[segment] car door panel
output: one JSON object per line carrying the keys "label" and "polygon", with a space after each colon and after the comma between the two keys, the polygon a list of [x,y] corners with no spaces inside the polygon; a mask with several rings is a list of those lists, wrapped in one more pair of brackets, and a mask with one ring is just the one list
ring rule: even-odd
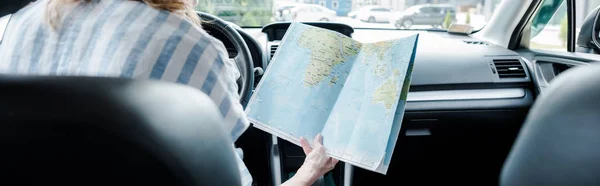
{"label": "car door panel", "polygon": [[381,8],[374,8],[373,10],[372,8],[371,15],[373,17],[374,17],[376,22],[381,22],[383,18]]}
{"label": "car door panel", "polygon": [[425,11],[424,13],[424,8],[420,8],[418,11],[414,12],[412,16],[411,15],[413,24],[422,24],[423,22],[424,17],[425,19],[424,15]]}
{"label": "car door panel", "polygon": [[373,13],[374,13],[373,17],[374,16],[376,20],[376,22],[381,22],[383,18],[382,12],[382,8],[376,8],[378,9],[374,9]]}
{"label": "car door panel", "polygon": [[430,7],[426,7],[428,8],[422,9],[422,24],[430,24],[432,20],[431,21],[432,12],[432,8]]}
{"label": "car door panel", "polygon": [[528,67],[530,74],[533,74],[533,81],[537,89],[537,93],[543,93],[544,91],[557,75],[574,67],[585,66],[594,63],[600,62],[600,55],[580,53],[549,51],[526,49],[521,49],[516,51],[521,54]]}
{"label": "car door panel", "polygon": [[442,8],[439,8],[437,12],[434,14],[433,19],[434,20],[432,20],[434,24],[442,24],[445,18],[446,14],[446,12],[447,12],[449,11]]}
{"label": "car door panel", "polygon": [[379,18],[378,21],[381,22],[389,22],[390,18],[390,12],[392,11],[388,10],[390,9],[382,8],[380,12]]}
{"label": "car door panel", "polygon": [[419,19],[418,23],[421,24],[430,24],[431,22],[431,15],[432,11],[431,7],[425,7],[423,8],[422,8],[419,15]]}

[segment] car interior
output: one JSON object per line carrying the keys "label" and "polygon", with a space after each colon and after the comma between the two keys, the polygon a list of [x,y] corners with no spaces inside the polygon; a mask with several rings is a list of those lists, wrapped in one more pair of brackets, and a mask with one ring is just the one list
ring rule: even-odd
{"label": "car interior", "polygon": [[[404,118],[389,169],[385,175],[365,170],[342,162],[312,185],[325,185],[329,178],[338,186],[363,185],[424,185],[456,183],[466,185],[599,185],[600,179],[595,173],[600,171],[600,151],[596,148],[600,141],[600,66],[593,64],[600,61],[600,6],[586,16],[580,29],[575,27],[575,0],[565,0],[567,18],[565,52],[534,49],[529,42],[533,33],[538,32],[539,20],[549,19],[560,6],[544,2],[564,0],[502,0],[494,14],[484,27],[471,33],[455,33],[440,29],[396,29],[356,28],[348,24],[333,22],[304,22],[310,25],[335,31],[362,42],[373,42],[406,36],[418,33],[419,39]],[[183,86],[165,83],[105,78],[49,77],[20,77],[0,76],[0,97],[3,101],[0,117],[2,146],[6,147],[1,159],[5,169],[13,170],[12,180],[42,184],[44,180],[88,180],[80,183],[101,184],[123,184],[114,180],[126,180],[128,184],[173,185],[238,185],[239,176],[230,146],[231,142],[221,130],[216,106],[208,104],[208,98]],[[244,107],[266,71],[291,22],[275,22],[259,27],[242,27],[205,12],[198,12],[208,33],[223,42],[231,60],[235,61],[243,77],[239,79],[241,102]],[[303,164],[305,156],[300,147],[251,126],[234,144],[244,150],[244,162],[252,175],[255,185],[280,185]],[[0,15],[0,43],[10,15]],[[158,107],[186,107],[188,111],[157,112]],[[184,94],[197,99],[189,103],[176,98]],[[51,167],[69,167],[67,172],[55,172]],[[146,101],[159,96],[165,97],[159,102]],[[51,121],[58,125],[42,125]]]}

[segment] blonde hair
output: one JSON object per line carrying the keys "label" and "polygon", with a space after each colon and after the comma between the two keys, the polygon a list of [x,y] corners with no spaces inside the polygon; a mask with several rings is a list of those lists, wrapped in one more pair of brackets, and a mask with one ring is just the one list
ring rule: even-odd
{"label": "blonde hair", "polygon": [[[133,1],[137,1],[142,2],[156,9],[168,11],[181,17],[187,20],[200,27],[201,21],[199,17],[195,11],[193,5],[186,0],[130,0]],[[89,3],[91,0],[49,0],[46,9],[46,17],[47,21],[53,29],[57,29],[59,22],[61,19],[60,9],[62,5],[69,3],[77,3],[75,2],[84,3]]]}

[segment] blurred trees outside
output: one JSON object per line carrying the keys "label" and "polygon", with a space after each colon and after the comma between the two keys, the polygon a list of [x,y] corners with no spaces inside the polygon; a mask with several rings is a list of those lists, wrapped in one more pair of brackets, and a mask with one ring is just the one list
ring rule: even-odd
{"label": "blurred trees outside", "polygon": [[559,37],[561,40],[561,44],[562,46],[566,46],[567,42],[568,26],[568,21],[567,16],[563,16],[563,19],[561,19],[560,24]]}
{"label": "blurred trees outside", "polygon": [[199,11],[211,14],[214,14],[214,10],[213,3],[210,1],[199,1],[198,5],[196,6],[196,10]]}
{"label": "blurred trees outside", "polygon": [[215,15],[224,20],[232,22],[240,26],[249,27],[257,27],[265,25],[272,22],[272,14],[273,0],[232,0],[227,2],[219,1],[214,1],[206,0],[204,1],[200,1],[196,9],[196,10],[204,12]]}
{"label": "blurred trees outside", "polygon": [[446,15],[443,22],[443,28],[448,29],[452,23],[452,21],[453,21],[451,16],[449,12],[446,12]]}
{"label": "blurred trees outside", "polygon": [[465,20],[465,24],[466,24],[470,25],[471,23],[471,15],[470,11],[467,11],[466,17]]}

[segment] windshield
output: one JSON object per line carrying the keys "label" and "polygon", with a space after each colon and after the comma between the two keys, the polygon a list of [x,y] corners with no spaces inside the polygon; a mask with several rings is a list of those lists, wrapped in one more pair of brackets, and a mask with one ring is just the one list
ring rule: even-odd
{"label": "windshield", "polygon": [[491,17],[501,0],[206,0],[199,3],[195,9],[212,14],[243,27],[261,27],[269,23],[294,21],[309,22],[315,22],[319,21],[343,23],[356,28],[406,29],[445,29],[454,23],[472,25],[475,31],[483,27]]}

